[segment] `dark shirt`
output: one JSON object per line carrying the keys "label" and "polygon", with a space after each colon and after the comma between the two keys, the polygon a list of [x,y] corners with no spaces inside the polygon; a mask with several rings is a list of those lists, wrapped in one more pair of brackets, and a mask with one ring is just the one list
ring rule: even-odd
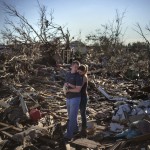
{"label": "dark shirt", "polygon": [[[83,80],[82,75],[81,77],[78,73],[74,73],[68,72],[70,73],[67,73],[65,82],[67,82],[73,85],[78,86],[82,86]],[[73,98],[77,97],[81,97],[81,92],[67,92],[66,97],[70,99]],[[71,87],[68,88],[73,89]]]}

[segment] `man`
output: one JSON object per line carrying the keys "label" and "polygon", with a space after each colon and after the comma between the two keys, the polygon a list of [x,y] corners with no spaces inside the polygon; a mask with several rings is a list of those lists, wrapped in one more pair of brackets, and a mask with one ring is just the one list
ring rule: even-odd
{"label": "man", "polygon": [[83,81],[82,76],[80,76],[77,72],[78,68],[80,64],[78,61],[74,61],[71,66],[71,70],[66,76],[66,80],[64,86],[68,87],[67,88],[66,96],[67,100],[66,103],[67,107],[68,117],[69,120],[67,126],[67,131],[65,135],[65,137],[67,140],[71,140],[73,138],[73,134],[78,131],[78,127],[77,120],[78,111],[80,103],[81,97],[80,91],[81,91]]}

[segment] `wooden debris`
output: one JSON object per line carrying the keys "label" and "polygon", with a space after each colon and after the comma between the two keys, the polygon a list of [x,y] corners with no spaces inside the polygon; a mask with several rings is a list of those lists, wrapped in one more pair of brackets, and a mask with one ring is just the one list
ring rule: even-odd
{"label": "wooden debris", "polygon": [[7,143],[9,141],[7,140],[4,140],[0,141],[0,150],[4,150],[3,149]]}
{"label": "wooden debris", "polygon": [[[13,129],[19,132],[20,132],[22,131],[23,130],[12,125],[9,125],[5,123],[0,122],[0,126],[8,127]],[[4,130],[1,130],[1,127],[0,130],[2,131]]]}
{"label": "wooden debris", "polygon": [[13,137],[13,135],[5,131],[1,131],[1,133],[2,133],[8,137],[11,138]]}
{"label": "wooden debris", "polygon": [[147,148],[147,150],[150,150],[150,145],[148,145]]}
{"label": "wooden debris", "polygon": [[[6,59],[0,59],[1,62],[0,67],[0,111],[0,137],[4,143],[8,140],[11,146],[8,149],[13,147],[13,149],[33,149],[42,150],[48,149],[65,150],[66,148],[64,141],[63,134],[66,129],[67,118],[66,99],[62,90],[63,85],[66,73],[69,70],[70,64],[58,65],[51,61],[49,57],[49,46],[53,48],[49,43],[46,47],[42,45],[42,49],[41,53],[32,55],[27,54],[25,50],[18,52],[16,51]],[[122,67],[118,67],[121,63],[115,66],[111,65],[123,59],[123,63],[128,62],[129,55],[123,55],[118,53],[119,60],[112,58],[108,59],[105,67],[94,58],[92,63],[88,57],[89,73],[88,72],[89,82],[88,90],[89,98],[87,106],[87,119],[88,123],[87,132],[87,139],[77,139],[71,143],[78,148],[82,148],[101,149],[105,150],[109,149],[128,149],[135,142],[138,149],[142,146],[138,145],[141,141],[149,145],[145,142],[149,139],[149,135],[144,135],[128,141],[117,141],[114,145],[113,141],[105,141],[104,135],[109,136],[112,134],[109,130],[112,114],[116,111],[114,108],[114,101],[118,101],[118,100],[126,102],[126,100],[135,98],[137,103],[141,99],[146,99],[149,95],[149,79],[133,79],[136,77],[134,69],[132,71],[128,69],[122,70]],[[22,111],[26,114],[33,109],[37,109],[41,114],[41,118],[35,121],[30,118],[26,119],[22,119],[18,114],[23,115]],[[20,137],[21,134],[23,144],[18,145],[14,145],[15,142],[10,140],[16,136]],[[134,116],[128,116],[127,119],[131,122],[145,117],[145,115],[138,115]],[[48,134],[44,132],[40,132],[39,129],[44,127],[48,129]],[[33,138],[28,141],[28,136],[29,130],[31,131]],[[89,140],[90,138],[95,136],[96,137],[95,141]],[[35,44],[35,51],[41,48]],[[40,138],[35,137],[36,133],[41,134]],[[131,54],[132,58],[137,59],[134,53]],[[81,129],[81,116],[79,118],[80,127]],[[30,128],[36,125],[39,127],[37,128]],[[64,126],[58,125],[61,121]],[[4,145],[0,143],[0,149]],[[1,55],[0,53],[0,58],[4,58]],[[126,121],[124,123],[127,128]],[[17,100],[22,103],[17,103]],[[99,143],[99,138],[101,143]],[[22,126],[22,128],[18,127]]]}
{"label": "wooden debris", "polygon": [[6,108],[10,107],[10,105],[4,101],[2,99],[0,102],[0,106]]}
{"label": "wooden debris", "polygon": [[78,139],[70,143],[71,147],[73,147],[77,149],[87,148],[97,150],[100,146],[100,144],[94,141],[83,138],[82,139]]}

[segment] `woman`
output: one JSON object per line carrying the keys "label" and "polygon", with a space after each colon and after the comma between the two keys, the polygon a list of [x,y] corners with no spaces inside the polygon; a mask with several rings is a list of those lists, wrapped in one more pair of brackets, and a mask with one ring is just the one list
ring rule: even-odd
{"label": "woman", "polygon": [[87,123],[86,114],[86,109],[88,97],[87,91],[88,79],[87,74],[88,70],[88,66],[84,65],[80,65],[78,69],[78,73],[82,76],[83,76],[83,82],[81,90],[81,98],[80,105],[80,109],[82,124],[82,128],[81,132],[83,135],[86,134]]}

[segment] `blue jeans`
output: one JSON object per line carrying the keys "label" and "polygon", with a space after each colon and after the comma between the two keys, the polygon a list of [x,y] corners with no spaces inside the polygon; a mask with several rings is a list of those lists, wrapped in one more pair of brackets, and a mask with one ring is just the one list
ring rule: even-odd
{"label": "blue jeans", "polygon": [[67,131],[65,137],[69,138],[69,139],[73,138],[73,133],[77,131],[78,131],[77,117],[80,103],[81,97],[77,97],[75,98],[67,99],[66,103],[67,107],[68,114],[68,118]]}
{"label": "blue jeans", "polygon": [[81,116],[82,124],[82,129],[86,129],[87,127],[87,123],[86,114],[86,110],[87,102],[88,98],[87,95],[83,95],[85,96],[81,96],[80,109]]}

